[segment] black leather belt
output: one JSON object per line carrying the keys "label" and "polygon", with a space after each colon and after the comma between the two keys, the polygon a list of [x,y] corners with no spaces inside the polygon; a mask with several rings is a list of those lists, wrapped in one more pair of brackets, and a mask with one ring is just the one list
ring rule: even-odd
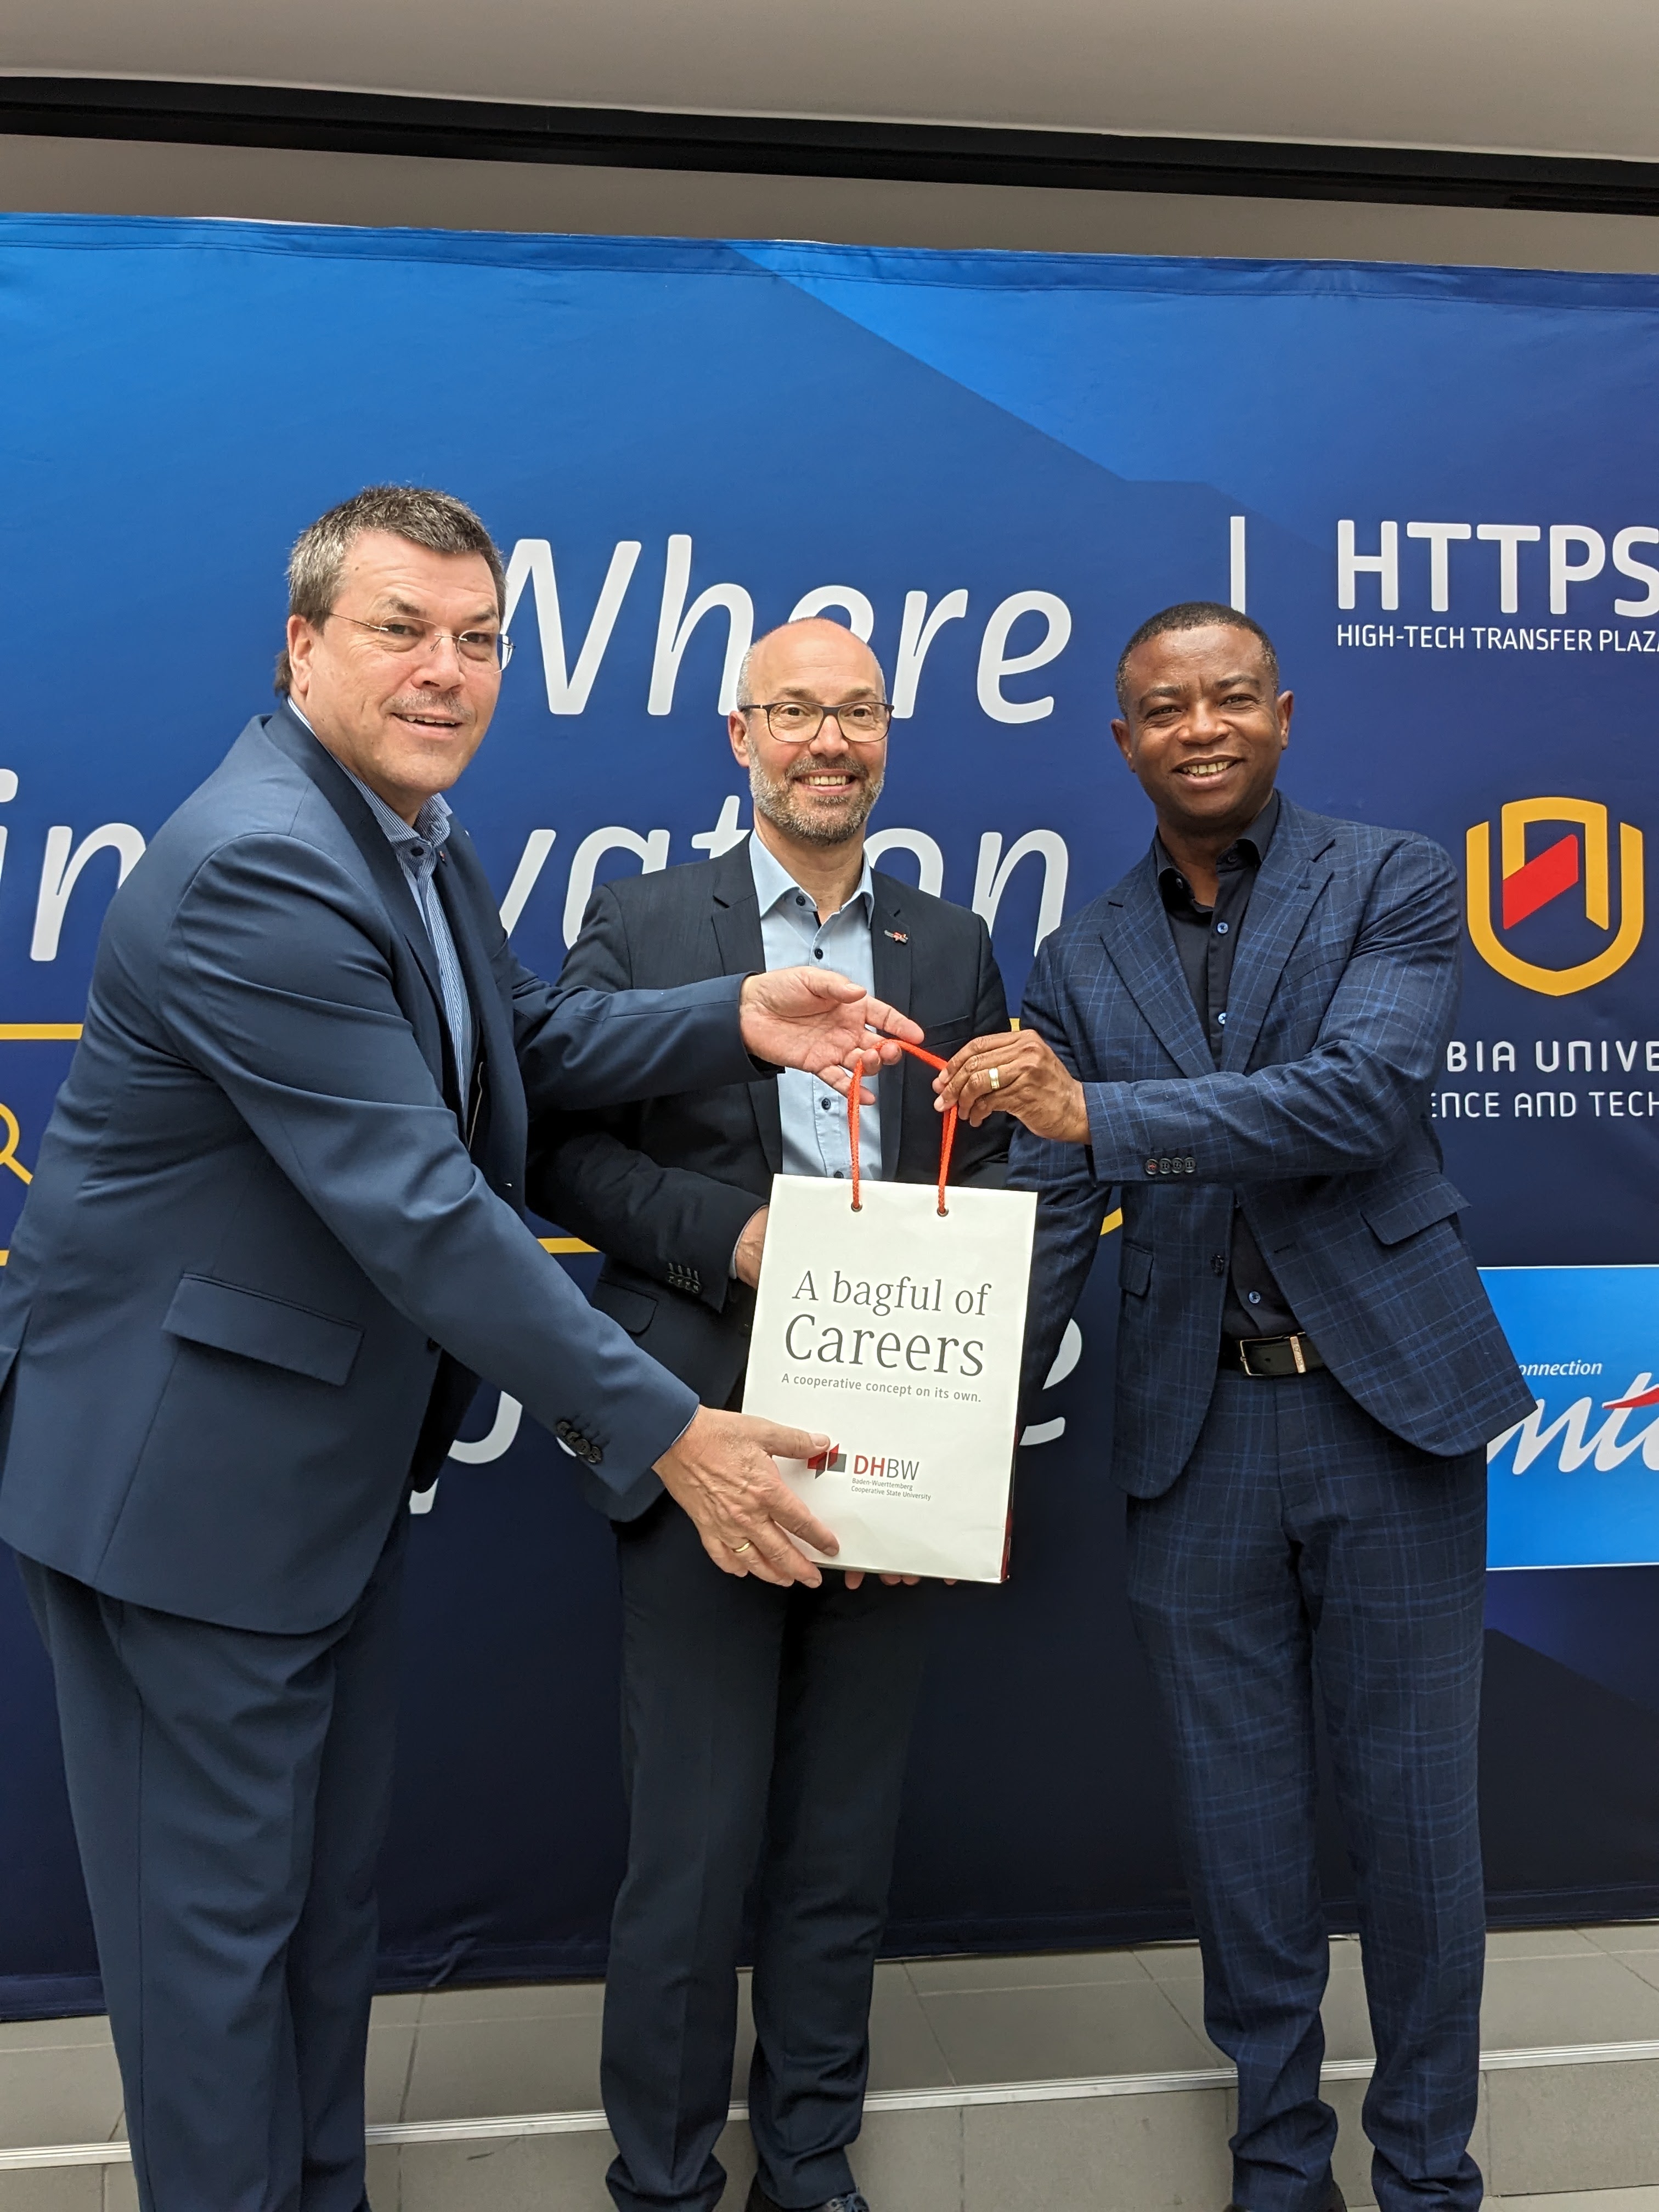
{"label": "black leather belt", "polygon": [[1298,1376],[1326,1367],[1326,1363],[1309,1335],[1295,1334],[1241,1340],[1223,1336],[1218,1364],[1222,1373],[1242,1373],[1255,1379],[1281,1379]]}

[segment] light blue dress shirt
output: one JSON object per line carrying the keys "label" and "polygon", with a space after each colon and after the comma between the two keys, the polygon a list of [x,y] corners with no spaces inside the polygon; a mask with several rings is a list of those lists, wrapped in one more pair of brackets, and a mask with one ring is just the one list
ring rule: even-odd
{"label": "light blue dress shirt", "polygon": [[[412,827],[331,751],[330,755],[359,791],[400,862],[435,956],[446,1018],[464,1098],[468,1090],[472,1069],[473,1040],[471,1007],[453,939],[434,879],[440,854],[450,834],[452,811],[441,794],[434,794],[422,804]],[[317,734],[291,697],[289,708],[313,737]]]}
{"label": "light blue dress shirt", "polygon": [[[791,966],[823,966],[844,975],[874,994],[872,943],[873,884],[867,858],[855,891],[838,912],[820,924],[814,900],[799,888],[757,836],[750,834],[749,856],[759,906],[763,953],[768,971]],[[786,1070],[776,1078],[781,1112],[784,1173],[850,1180],[851,1161],[848,1114],[842,1096],[821,1080],[801,1071]],[[860,1172],[873,1180],[883,1176],[883,1145],[878,1106],[865,1106],[860,1115]]]}

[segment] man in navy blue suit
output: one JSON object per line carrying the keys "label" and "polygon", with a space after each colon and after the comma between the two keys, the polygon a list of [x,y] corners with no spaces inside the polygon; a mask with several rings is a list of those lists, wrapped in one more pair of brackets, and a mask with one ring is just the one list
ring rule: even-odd
{"label": "man in navy blue suit", "polygon": [[595,1479],[622,1496],[654,1469],[724,1574],[818,1583],[787,1531],[832,1551],[835,1540],[796,1504],[767,1455],[808,1453],[829,1440],[711,1409],[582,1299],[521,1214],[529,1115],[750,1081],[787,1063],[844,1087],[878,1065],[865,1024],[915,1039],[921,1030],[845,978],[799,969],[618,994],[548,987],[513,957],[480,864],[443,799],[487,730],[506,660],[501,560],[477,517],[443,494],[381,486],[322,516],[295,544],[279,711],[250,722],[220,768],[162,828],[108,910],[79,1049],[50,1123],[0,1291],[0,1533],[15,1548],[54,1668],[66,1766],[144,2212],[358,2212],[364,2203],[363,2063],[376,1945],[373,1875],[390,1794],[398,1589],[409,1492],[430,1484],[481,1374],[521,1401]]}
{"label": "man in navy blue suit", "polygon": [[1158,816],[1152,849],[1126,878],[1049,939],[1032,970],[1020,1033],[965,1046],[936,1086],[976,1121],[999,1108],[1018,1117],[1009,1182],[1042,1194],[1027,1380],[1041,1381],[1082,1287],[1115,1192],[1123,1207],[1113,1470],[1128,1495],[1127,1594],[1174,1741],[1182,1844],[1203,1953],[1207,2031],[1239,2068],[1234,2212],[1323,2212],[1343,2203],[1329,2171],[1336,2118],[1318,2095],[1328,1950],[1315,1869],[1315,1667],[1354,1871],[1376,2068],[1364,2106],[1380,2212],[1478,2206],[1482,2180],[1467,2148],[1475,2110],[1485,1923],[1475,1787],[1485,1550],[1486,1442],[1533,1407],[1463,1240],[1428,1106],[1455,1013],[1461,941],[1457,878],[1446,853],[1422,836],[1314,816],[1273,790],[1293,707],[1266,633],[1229,607],[1191,602],[1152,617],[1121,655],[1114,735]]}

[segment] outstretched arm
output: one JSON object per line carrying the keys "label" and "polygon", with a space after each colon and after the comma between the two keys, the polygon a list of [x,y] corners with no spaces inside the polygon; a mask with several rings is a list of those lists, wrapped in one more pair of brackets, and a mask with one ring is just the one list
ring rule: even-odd
{"label": "outstretched arm", "polygon": [[1034,1027],[1014,1040],[979,1040],[963,1048],[937,1083],[942,1101],[954,1097],[970,1121],[998,1109],[1014,1114],[1035,1135],[1090,1148],[1097,1181],[1142,1180],[1163,1161],[1181,1159],[1182,1173],[1203,1182],[1240,1183],[1369,1169],[1389,1158],[1420,1112],[1455,1012],[1459,920],[1455,871],[1443,852],[1416,843],[1401,848],[1379,872],[1364,921],[1312,1051],[1303,1059],[1243,1073],[1134,1083],[1080,1082]]}
{"label": "outstretched arm", "polygon": [[817,1446],[808,1436],[699,1409],[694,1395],[590,1306],[513,1209],[492,1193],[471,1159],[400,1006],[356,879],[325,854],[293,837],[252,834],[222,848],[200,867],[183,898],[161,956],[157,1005],[174,1050],[219,1086],[259,1144],[387,1301],[434,1343],[519,1400],[544,1425],[585,1439],[592,1471],[621,1491],[653,1465],[693,1516],[716,1564],[780,1582],[820,1579],[785,1531],[833,1553],[836,1540],[799,1506],[768,1455],[808,1456]]}

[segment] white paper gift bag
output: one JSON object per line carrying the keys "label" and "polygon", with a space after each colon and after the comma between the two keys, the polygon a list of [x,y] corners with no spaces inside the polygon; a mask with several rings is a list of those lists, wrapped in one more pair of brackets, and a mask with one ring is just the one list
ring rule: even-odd
{"label": "white paper gift bag", "polygon": [[834,1566],[988,1582],[1004,1579],[1023,1340],[1037,1201],[1034,1193],[860,1182],[854,1115],[854,1182],[779,1175],[773,1184],[744,1397],[744,1410],[832,1437],[836,1448],[826,1462],[779,1462],[781,1475],[840,1539]]}

